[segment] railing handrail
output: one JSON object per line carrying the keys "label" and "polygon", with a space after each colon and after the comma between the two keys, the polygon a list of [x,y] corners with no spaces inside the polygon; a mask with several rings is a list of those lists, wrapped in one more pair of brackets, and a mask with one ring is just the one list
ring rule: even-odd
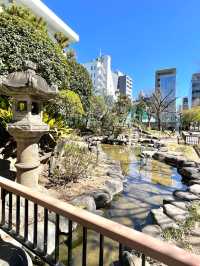
{"label": "railing handrail", "polygon": [[145,255],[155,259],[168,265],[179,266],[200,266],[200,256],[195,255],[175,246],[162,241],[156,239],[148,235],[112,221],[69,204],[60,200],[53,198],[35,190],[29,188],[17,183],[4,178],[0,176],[0,187],[14,194],[25,198],[47,209],[78,223],[86,228],[91,229],[107,237],[117,241],[120,243],[138,251],[145,254]]}

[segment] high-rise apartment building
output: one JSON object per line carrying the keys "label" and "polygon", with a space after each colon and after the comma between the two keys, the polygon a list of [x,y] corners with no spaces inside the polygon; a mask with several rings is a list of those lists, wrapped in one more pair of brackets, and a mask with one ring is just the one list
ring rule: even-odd
{"label": "high-rise apartment building", "polygon": [[200,73],[196,73],[192,75],[192,107],[199,106],[200,106]]}
{"label": "high-rise apartment building", "polygon": [[155,89],[160,89],[162,96],[163,97],[167,97],[167,100],[172,102],[167,109],[163,112],[162,117],[162,123],[167,127],[175,127],[176,125],[176,100],[172,100],[176,98],[176,68],[173,68],[169,69],[164,69],[156,71],[155,80]]}
{"label": "high-rise apartment building", "polygon": [[189,101],[188,97],[183,97],[182,102],[182,110],[188,110],[189,108]]}
{"label": "high-rise apartment building", "polygon": [[119,75],[118,82],[118,88],[119,92],[121,95],[125,95],[129,97],[130,98],[132,98],[132,81],[131,77],[130,77],[127,75],[121,75],[120,77]]}

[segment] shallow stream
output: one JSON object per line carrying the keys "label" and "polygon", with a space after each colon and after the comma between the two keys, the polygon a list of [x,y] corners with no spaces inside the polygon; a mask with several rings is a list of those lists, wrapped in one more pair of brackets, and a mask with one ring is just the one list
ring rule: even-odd
{"label": "shallow stream", "polygon": [[[103,150],[111,159],[120,161],[125,176],[124,183],[124,191],[114,199],[109,207],[104,210],[104,216],[107,218],[136,229],[137,230],[141,230],[145,225],[153,223],[150,213],[151,208],[158,208],[163,203],[163,198],[169,196],[176,189],[184,189],[185,187],[181,181],[181,177],[175,168],[157,161],[149,159],[142,159],[139,157],[140,149],[126,146],[119,146],[103,145]],[[87,266],[94,266],[98,265],[98,260],[99,252],[98,248],[99,244],[99,235],[89,231],[88,234],[88,259]],[[111,262],[117,260],[118,248],[117,244],[109,239],[105,239],[105,247],[104,251],[105,265],[110,265]],[[73,255],[73,265],[77,266],[81,265],[82,253],[82,248],[80,235],[77,231],[73,236],[77,234],[77,240],[74,244]],[[62,255],[66,258],[66,253]]]}

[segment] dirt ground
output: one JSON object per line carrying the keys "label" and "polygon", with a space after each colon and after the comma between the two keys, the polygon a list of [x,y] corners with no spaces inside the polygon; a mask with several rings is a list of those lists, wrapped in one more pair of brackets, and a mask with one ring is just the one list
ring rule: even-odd
{"label": "dirt ground", "polygon": [[42,165],[41,170],[41,175],[39,179],[39,183],[41,187],[49,188],[48,189],[48,193],[49,195],[57,198],[62,200],[69,201],[76,197],[85,193],[88,193],[93,191],[104,187],[105,181],[110,179],[109,175],[107,175],[109,167],[109,164],[107,160],[103,159],[103,160],[100,158],[97,164],[87,178],[77,180],[77,182],[69,182],[65,187],[53,186],[49,186],[48,175],[48,165]]}

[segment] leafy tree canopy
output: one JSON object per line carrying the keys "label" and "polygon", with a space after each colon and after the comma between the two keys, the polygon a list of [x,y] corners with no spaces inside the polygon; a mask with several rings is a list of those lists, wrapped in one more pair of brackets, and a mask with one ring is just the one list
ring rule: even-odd
{"label": "leafy tree canopy", "polygon": [[[57,85],[61,91],[59,100],[63,102],[60,108],[65,105],[65,114],[75,114],[82,115],[84,112],[89,110],[90,102],[90,98],[92,94],[92,82],[86,69],[81,65],[75,61],[74,54],[72,50],[66,50],[68,47],[68,39],[63,34],[59,33],[55,34],[55,42],[48,36],[46,24],[41,18],[37,18],[29,9],[13,4],[4,8],[0,15],[0,75],[6,75],[9,73],[16,71],[22,71],[26,69],[26,62],[31,61],[37,64],[37,73],[43,77],[47,81],[49,85]],[[57,105],[53,118],[55,118],[59,113],[59,119],[62,120],[64,115],[59,112]],[[52,103],[47,108],[49,112],[47,120],[52,118]],[[10,116],[10,110],[4,106],[1,113],[5,113],[5,111],[9,111],[9,118]],[[5,102],[0,98],[0,105]],[[70,113],[68,110],[72,108]],[[65,124],[66,120],[62,122]],[[63,51],[65,48],[65,54]]]}
{"label": "leafy tree canopy", "polygon": [[183,111],[182,116],[182,120],[184,124],[189,124],[195,122],[200,123],[200,107],[198,106],[199,107],[194,107],[190,109],[186,110]]}
{"label": "leafy tree canopy", "polygon": [[92,95],[93,85],[90,77],[89,74],[85,68],[74,60],[70,60],[69,63],[69,69],[70,75],[69,84],[68,88],[73,91],[77,93],[80,97],[85,111],[88,111],[90,104],[90,99]]}
{"label": "leafy tree canopy", "polygon": [[[59,128],[61,124],[61,127],[70,125],[74,127],[75,125],[76,127],[76,120],[82,117],[84,114],[82,103],[78,94],[70,90],[64,89],[66,90],[61,90],[56,98],[50,103],[46,106],[45,118],[45,122],[46,122],[52,127],[56,126],[55,127]],[[59,123],[57,122],[60,121]]]}
{"label": "leafy tree canopy", "polygon": [[28,60],[37,64],[37,73],[41,75],[50,85],[56,85],[60,87],[67,83],[69,73],[68,70],[67,61],[63,53],[58,44],[55,43],[49,38],[45,24],[42,19],[35,17],[28,9],[14,5],[12,5],[0,12],[0,75],[5,75],[14,71],[21,71],[25,69],[25,62]]}
{"label": "leafy tree canopy", "polygon": [[60,99],[61,99],[60,103],[59,107],[60,105],[61,112],[65,113],[66,118],[67,117],[72,117],[81,116],[85,113],[84,112],[83,108],[82,103],[78,94],[73,91],[69,90],[61,90],[59,93]]}

